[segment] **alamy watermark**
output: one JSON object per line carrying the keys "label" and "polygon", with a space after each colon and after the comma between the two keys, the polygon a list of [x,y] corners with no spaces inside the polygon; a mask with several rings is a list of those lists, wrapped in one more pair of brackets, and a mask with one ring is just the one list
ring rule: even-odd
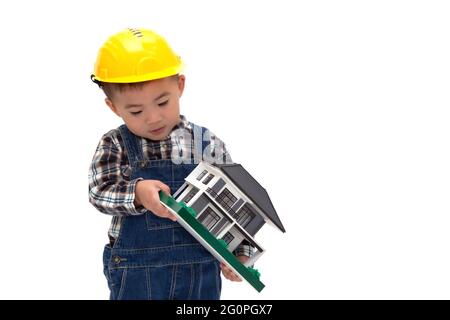
{"label": "alamy watermark", "polygon": [[231,158],[226,150],[223,142],[211,134],[209,130],[205,130],[203,134],[201,130],[195,130],[191,131],[184,128],[178,128],[171,133],[172,145],[172,150],[171,159],[174,164],[199,164],[202,160],[211,163],[222,164],[231,163]]}

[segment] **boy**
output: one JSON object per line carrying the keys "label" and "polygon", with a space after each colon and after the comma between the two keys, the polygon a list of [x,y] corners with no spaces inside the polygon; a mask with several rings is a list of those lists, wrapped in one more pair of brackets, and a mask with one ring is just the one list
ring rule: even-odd
{"label": "boy", "polygon": [[[114,113],[123,119],[125,124],[105,134],[97,147],[89,172],[89,200],[100,212],[112,215],[112,220],[108,235],[111,242],[105,246],[103,257],[104,273],[108,282],[111,299],[219,299],[221,290],[220,268],[226,278],[232,281],[241,281],[229,268],[221,264],[175,221],[175,217],[160,203],[158,194],[160,190],[168,194],[177,190],[183,183],[185,178],[196,166],[200,160],[212,162],[232,162],[222,141],[206,129],[189,122],[179,113],[179,99],[184,91],[185,77],[180,74],[182,62],[164,39],[153,31],[142,29],[127,29],[110,37],[99,50],[92,80],[99,85],[106,95],[105,102]],[[250,246],[242,245],[235,253],[243,263],[251,254]]]}

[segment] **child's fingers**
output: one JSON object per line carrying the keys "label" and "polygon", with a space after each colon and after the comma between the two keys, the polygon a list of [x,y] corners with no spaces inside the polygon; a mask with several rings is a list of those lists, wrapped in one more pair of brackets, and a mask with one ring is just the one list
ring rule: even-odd
{"label": "child's fingers", "polygon": [[[172,221],[176,221],[177,219],[175,215],[170,212],[168,208],[167,208],[162,204],[161,204],[158,193],[155,193],[151,195],[153,204],[153,213],[157,215],[158,216],[171,219]],[[170,191],[169,187],[162,183],[161,183],[157,185],[165,192],[164,187],[169,193]]]}
{"label": "child's fingers", "polygon": [[168,212],[168,216],[166,217],[173,221],[177,221],[177,217],[169,211]]}
{"label": "child's fingers", "polygon": [[221,266],[222,272],[225,278],[229,280],[237,282],[241,282],[242,281],[239,276],[236,275],[228,266],[223,263],[221,263]]}
{"label": "child's fingers", "polygon": [[236,282],[240,282],[242,280],[239,277],[232,272],[229,272],[223,275],[229,280]]}
{"label": "child's fingers", "polygon": [[160,211],[163,217],[165,217],[173,221],[177,221],[177,218],[170,210],[160,203],[161,211]]}
{"label": "child's fingers", "polygon": [[161,203],[162,211],[162,212],[164,216],[165,217],[173,221],[177,221],[177,217],[167,208],[163,205]]}
{"label": "child's fingers", "polygon": [[[161,206],[166,210],[163,212],[164,216],[173,221],[177,221],[177,217],[173,214],[167,208],[162,205]],[[161,190],[167,194],[170,195],[170,187],[160,181],[158,181],[158,185],[157,185],[160,189]]]}
{"label": "child's fingers", "polygon": [[160,181],[158,181],[157,187],[165,193],[169,195],[170,195],[170,190],[169,186],[168,186]]}
{"label": "child's fingers", "polygon": [[164,206],[161,204],[160,203],[160,207],[157,212],[159,216],[167,218],[173,221],[176,221],[177,219],[177,217],[173,214],[171,213],[169,209],[168,209]]}

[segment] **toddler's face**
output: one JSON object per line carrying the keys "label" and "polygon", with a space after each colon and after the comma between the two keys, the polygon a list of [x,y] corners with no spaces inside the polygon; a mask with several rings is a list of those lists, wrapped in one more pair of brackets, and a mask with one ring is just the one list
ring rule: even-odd
{"label": "toddler's face", "polygon": [[122,92],[114,92],[111,102],[107,97],[105,100],[107,104],[118,116],[122,118],[131,132],[138,136],[144,137],[153,140],[161,140],[167,137],[170,133],[174,126],[180,122],[179,99],[183,92],[185,79],[183,75],[179,75],[178,79],[170,77],[151,81],[140,88],[127,89]]}

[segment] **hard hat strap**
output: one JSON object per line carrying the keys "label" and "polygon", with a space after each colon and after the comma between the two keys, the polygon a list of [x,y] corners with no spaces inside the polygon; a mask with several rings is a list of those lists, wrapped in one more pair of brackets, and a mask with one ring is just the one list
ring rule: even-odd
{"label": "hard hat strap", "polygon": [[103,84],[99,81],[95,79],[95,75],[93,74],[92,73],[91,78],[92,82],[96,83],[100,88],[102,87],[101,84]]}

